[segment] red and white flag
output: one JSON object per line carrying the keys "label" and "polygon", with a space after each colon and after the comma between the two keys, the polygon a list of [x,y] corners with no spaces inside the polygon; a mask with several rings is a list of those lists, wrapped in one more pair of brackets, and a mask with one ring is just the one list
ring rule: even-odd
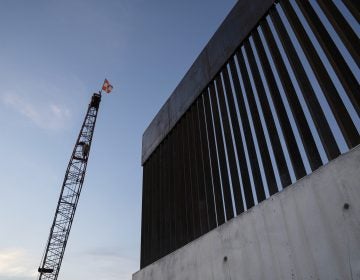
{"label": "red and white flag", "polygon": [[106,78],[102,87],[102,91],[103,89],[106,93],[110,93],[112,91],[113,87],[107,79]]}

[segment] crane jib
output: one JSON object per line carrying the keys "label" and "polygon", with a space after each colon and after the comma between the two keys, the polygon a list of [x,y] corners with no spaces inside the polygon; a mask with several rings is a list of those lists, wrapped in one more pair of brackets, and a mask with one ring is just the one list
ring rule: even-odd
{"label": "crane jib", "polygon": [[88,159],[97,116],[102,93],[94,93],[92,97],[84,120],[74,148],[68,165],[66,171],[53,222],[50,230],[50,234],[40,266],[38,269],[39,275],[39,280],[57,280],[59,273],[61,264],[71,228],[85,176]]}

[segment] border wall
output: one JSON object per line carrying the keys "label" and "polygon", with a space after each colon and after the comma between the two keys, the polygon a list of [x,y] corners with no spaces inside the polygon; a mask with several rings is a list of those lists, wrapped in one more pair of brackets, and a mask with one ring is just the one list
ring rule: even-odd
{"label": "border wall", "polygon": [[[256,213],[275,200],[285,201],[286,193],[293,200],[292,194],[301,182],[308,182],[323,167],[360,144],[360,48],[359,31],[355,24],[360,20],[358,3],[352,0],[337,1],[323,0],[314,1],[290,0],[239,0],[146,130],[143,135],[142,154],[143,177],[142,221],[141,232],[141,269],[154,265],[165,256],[169,261],[180,252],[205,240],[205,236],[215,236],[223,229],[235,224],[244,235],[250,230],[249,223],[255,225],[257,221],[240,222],[250,219],[251,213]],[[316,187],[324,191],[323,196],[338,200],[345,194],[335,195],[335,190],[343,187],[334,183],[328,194],[325,187]],[[327,207],[313,210],[322,211],[312,223],[324,223],[329,211]],[[309,198],[305,198],[299,207],[306,208]],[[315,235],[309,242],[314,244],[320,239]],[[258,239],[249,239],[249,243],[266,242]],[[289,222],[283,217],[279,216],[279,223]],[[254,249],[262,248],[266,244],[256,244]],[[295,230],[293,238],[302,238]],[[285,238],[287,233],[279,233],[279,238]],[[244,259],[244,264],[237,264],[242,267],[250,261]],[[209,263],[194,263],[201,266]],[[237,237],[230,234],[229,239]],[[264,238],[271,233],[264,233]],[[270,250],[281,250],[275,247]]]}

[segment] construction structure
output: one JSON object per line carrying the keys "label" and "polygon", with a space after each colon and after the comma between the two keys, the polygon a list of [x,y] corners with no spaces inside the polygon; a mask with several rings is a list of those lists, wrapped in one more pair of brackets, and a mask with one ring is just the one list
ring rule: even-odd
{"label": "construction structure", "polygon": [[140,270],[133,275],[133,280],[199,279],[360,279],[360,186],[360,71],[359,8],[358,1],[302,0],[239,0],[144,133],[142,150],[143,184]]}
{"label": "construction structure", "polygon": [[42,260],[38,269],[39,275],[38,280],[57,280],[68,239],[77,206],[84,181],[92,141],[101,98],[101,92],[93,94],[83,123],[70,159],[62,186],[60,196],[58,201],[54,219],[50,230],[50,234],[48,239]]}

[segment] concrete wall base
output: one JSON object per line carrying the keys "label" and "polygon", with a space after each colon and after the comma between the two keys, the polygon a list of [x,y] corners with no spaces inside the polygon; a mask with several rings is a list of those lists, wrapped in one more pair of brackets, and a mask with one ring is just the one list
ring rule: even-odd
{"label": "concrete wall base", "polygon": [[329,163],[318,170],[244,213],[167,256],[137,272],[133,276],[133,280],[197,280],[202,279],[223,280],[243,280],[316,279],[337,279],[341,280],[352,279],[360,279],[360,148],[359,146]]}

